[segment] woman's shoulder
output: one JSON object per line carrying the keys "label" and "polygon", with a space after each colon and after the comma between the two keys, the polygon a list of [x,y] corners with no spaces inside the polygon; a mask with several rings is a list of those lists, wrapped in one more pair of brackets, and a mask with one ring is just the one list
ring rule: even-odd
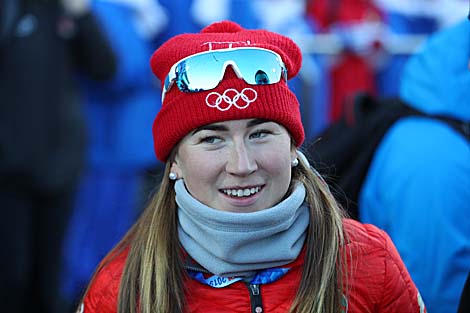
{"label": "woman's shoulder", "polygon": [[387,233],[376,226],[371,224],[364,224],[355,220],[349,219],[344,219],[343,224],[346,240],[346,245],[352,247],[359,247],[366,251],[370,252],[378,250],[383,250],[387,248],[391,241]]}
{"label": "woman's shoulder", "polygon": [[[382,293],[382,289],[387,275],[397,276],[401,276],[406,270],[398,253],[390,238],[386,233],[375,226],[370,224],[365,224],[352,220],[347,219],[343,222],[345,233],[345,244],[342,249],[348,260],[349,268],[349,275],[355,278],[356,283],[364,284],[377,287],[376,291]],[[406,273],[403,278],[408,281]]]}
{"label": "woman's shoulder", "polygon": [[407,270],[394,244],[386,232],[370,224],[364,224],[346,218],[343,222],[345,233],[346,243],[343,247],[348,263],[348,270],[350,282],[355,292],[351,296],[351,305],[360,308],[355,311],[367,312],[364,307],[381,307],[380,312],[425,312],[425,308],[418,291]]}
{"label": "woman's shoulder", "polygon": [[350,255],[354,258],[357,265],[363,265],[368,267],[372,266],[376,266],[377,270],[381,271],[383,266],[385,266],[388,262],[397,263],[402,267],[402,260],[396,248],[388,234],[374,225],[370,224],[364,224],[351,219],[344,219],[343,224],[345,236],[345,243],[343,247],[347,252]]}
{"label": "woman's shoulder", "polygon": [[120,283],[124,267],[128,253],[128,249],[124,249],[120,251],[117,251],[114,255],[112,254],[103,260],[100,266],[94,276],[91,282],[88,290],[84,298],[83,307],[84,305],[84,312],[91,313],[113,313],[117,311],[117,301]]}

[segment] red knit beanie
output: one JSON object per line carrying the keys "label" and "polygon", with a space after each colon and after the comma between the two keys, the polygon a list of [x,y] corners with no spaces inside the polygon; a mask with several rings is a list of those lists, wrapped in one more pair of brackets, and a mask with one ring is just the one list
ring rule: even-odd
{"label": "red knit beanie", "polygon": [[[223,81],[215,88],[207,91],[195,92],[181,92],[175,85],[166,93],[162,107],[155,119],[153,126],[154,149],[158,159],[165,162],[174,146],[191,131],[201,126],[221,121],[256,118],[271,120],[283,125],[290,133],[298,147],[304,142],[304,131],[301,120],[299,105],[296,97],[289,89],[286,82],[282,80],[278,83],[267,85],[251,85],[236,76],[232,69],[228,66]],[[248,30],[233,22],[223,21],[206,26],[200,33],[179,35],[170,39],[157,49],[152,56],[150,61],[152,70],[159,79],[163,83],[171,68],[175,63],[188,56],[205,51],[241,47],[257,47],[270,50],[279,54],[287,68],[288,79],[294,77],[300,69],[302,58],[300,49],[291,39],[275,33],[263,30]],[[232,99],[238,98],[237,105],[230,106],[216,102],[224,94]]]}

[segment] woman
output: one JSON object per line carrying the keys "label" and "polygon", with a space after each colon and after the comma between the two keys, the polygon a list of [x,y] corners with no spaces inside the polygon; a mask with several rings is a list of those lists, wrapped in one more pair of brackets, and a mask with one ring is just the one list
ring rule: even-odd
{"label": "woman", "polygon": [[301,54],[298,46],[286,37],[262,30],[247,30],[231,22],[224,21],[210,25],[197,34],[179,35],[166,42],[152,55],[151,64],[154,73],[163,83],[162,108],[155,120],[153,130],[155,151],[158,158],[166,163],[166,173],[159,190],[143,214],[121,242],[101,263],[85,295],[81,309],[85,312],[143,312],[264,312],[421,312],[425,310],[417,291],[388,236],[374,227],[364,225],[345,219],[327,187],[296,149],[305,140],[297,100],[286,84],[287,79],[296,75],[301,65]]}

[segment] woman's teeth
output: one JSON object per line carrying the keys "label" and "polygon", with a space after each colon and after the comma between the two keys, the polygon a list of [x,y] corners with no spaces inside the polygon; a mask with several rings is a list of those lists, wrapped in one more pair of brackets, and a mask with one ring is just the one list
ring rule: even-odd
{"label": "woman's teeth", "polygon": [[261,187],[252,187],[254,188],[236,189],[224,189],[223,192],[228,195],[234,197],[247,197],[259,192],[260,188]]}

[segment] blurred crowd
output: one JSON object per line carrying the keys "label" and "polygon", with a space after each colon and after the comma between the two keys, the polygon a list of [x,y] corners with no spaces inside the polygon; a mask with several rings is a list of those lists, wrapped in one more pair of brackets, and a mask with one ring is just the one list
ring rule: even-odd
{"label": "blurred crowd", "polygon": [[[149,57],[162,42],[179,33],[194,32],[215,21],[229,19],[247,28],[265,28],[291,37],[303,50],[303,64],[300,75],[289,83],[299,98],[307,140],[312,139],[341,116],[353,96],[360,91],[383,97],[398,96],[404,68],[410,58],[430,35],[454,25],[468,16],[468,0],[233,0],[0,0],[0,111],[0,201],[2,208],[1,236],[2,240],[1,312],[70,312],[82,294],[97,264],[130,227],[159,181],[162,166],[154,156],[151,126],[160,105],[160,83],[150,72]],[[435,300],[434,295],[443,291],[427,288],[426,278],[420,278],[419,267],[431,267],[436,255],[421,256],[429,265],[407,264],[407,255],[402,256],[431,313],[444,312],[449,308],[455,308],[459,294],[445,295],[445,299]],[[467,232],[467,249],[462,268],[470,269],[469,236]],[[467,220],[470,212],[469,202],[463,202],[462,214]],[[457,281],[462,289],[464,282],[462,274]],[[374,223],[371,212],[365,220]],[[400,253],[400,244],[395,242]]]}

